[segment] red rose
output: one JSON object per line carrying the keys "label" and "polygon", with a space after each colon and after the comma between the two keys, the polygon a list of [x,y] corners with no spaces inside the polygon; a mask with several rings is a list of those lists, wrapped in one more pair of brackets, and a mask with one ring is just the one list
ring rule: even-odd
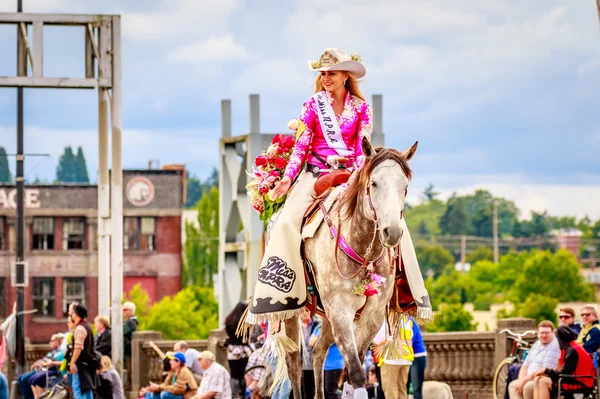
{"label": "red rose", "polygon": [[284,140],[284,136],[281,134],[276,134],[273,139],[272,144],[279,144]]}
{"label": "red rose", "polygon": [[284,158],[275,158],[274,160],[275,166],[279,169],[283,169],[287,164],[287,160]]}
{"label": "red rose", "polygon": [[279,176],[279,172],[276,170],[274,170],[270,172],[270,176],[277,177]]}
{"label": "red rose", "polygon": [[268,193],[269,189],[270,188],[266,187],[262,186],[264,187],[260,187],[259,191],[261,195],[266,195],[264,194]]}
{"label": "red rose", "polygon": [[295,142],[294,138],[291,136],[287,136],[284,141],[283,145],[284,145],[287,150],[288,148],[288,150],[294,146]]}
{"label": "red rose", "polygon": [[258,156],[255,161],[256,166],[262,166],[266,164],[268,159],[263,156]]}

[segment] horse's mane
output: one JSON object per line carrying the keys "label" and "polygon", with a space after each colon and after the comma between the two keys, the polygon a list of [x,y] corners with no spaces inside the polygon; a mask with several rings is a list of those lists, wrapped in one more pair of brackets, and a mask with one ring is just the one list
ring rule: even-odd
{"label": "horse's mane", "polygon": [[360,211],[360,204],[359,199],[369,183],[369,179],[374,169],[387,160],[392,160],[398,164],[401,168],[406,177],[410,180],[412,177],[412,171],[407,161],[400,151],[394,149],[382,147],[375,148],[376,154],[371,157],[366,159],[364,164],[345,191],[340,200],[339,205],[340,212],[345,206],[344,217],[349,220],[357,211]]}

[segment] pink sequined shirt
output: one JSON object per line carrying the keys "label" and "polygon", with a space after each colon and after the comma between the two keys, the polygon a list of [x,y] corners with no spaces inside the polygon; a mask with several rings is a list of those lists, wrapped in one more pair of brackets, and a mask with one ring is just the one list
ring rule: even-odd
{"label": "pink sequined shirt", "polygon": [[[325,166],[314,157],[311,152],[316,154],[324,160],[331,155],[337,155],[336,151],[330,148],[324,136],[319,120],[317,106],[315,101],[312,96],[303,106],[303,110],[300,119],[306,126],[306,130],[298,137],[284,175],[289,177],[293,181],[299,173],[302,167],[306,161],[324,168]],[[353,151],[354,156],[350,158],[347,166],[351,167],[362,153],[361,141],[362,137],[371,138],[372,124],[371,110],[367,102],[346,92],[343,112],[336,117],[345,143],[348,149]],[[326,91],[327,97],[333,106],[334,100],[332,96]]]}

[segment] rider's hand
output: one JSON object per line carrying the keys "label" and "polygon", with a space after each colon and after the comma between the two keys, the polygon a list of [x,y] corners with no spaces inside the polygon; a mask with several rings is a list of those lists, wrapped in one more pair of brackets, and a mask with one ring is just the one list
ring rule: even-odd
{"label": "rider's hand", "polygon": [[271,199],[275,201],[277,200],[288,192],[291,186],[291,180],[288,176],[284,176],[277,184],[274,188],[270,194]]}

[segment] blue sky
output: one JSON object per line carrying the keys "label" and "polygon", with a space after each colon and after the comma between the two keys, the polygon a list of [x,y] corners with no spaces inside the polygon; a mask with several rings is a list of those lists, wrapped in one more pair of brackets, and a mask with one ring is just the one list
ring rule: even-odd
{"label": "blue sky", "polygon": [[[307,70],[307,60],[317,58],[325,47],[338,47],[361,54],[369,72],[361,85],[366,95],[383,94],[386,145],[403,149],[419,139],[419,151],[412,164],[416,174],[410,192],[416,202],[419,190],[431,181],[446,197],[454,191],[465,194],[480,186],[517,202],[526,217],[530,209],[600,218],[600,163],[598,155],[600,148],[600,28],[593,0],[506,1],[438,0],[401,1],[301,0],[292,2],[227,0],[211,1],[177,0],[102,1],[80,0],[24,0],[25,12],[112,13],[123,14],[124,166],[144,169],[149,159],[158,159],[163,163],[185,163],[191,172],[203,177],[217,164],[221,99],[232,99],[234,135],[248,132],[248,94],[261,94],[261,131],[270,133],[287,131],[286,122],[299,114],[302,102],[311,95],[312,74]],[[96,176],[96,92],[87,91],[29,90],[25,90],[26,152],[49,152],[52,157],[27,161],[26,176],[52,179],[61,151],[65,145],[84,146],[91,177]],[[45,28],[45,76],[83,75],[83,29]],[[16,89],[0,89],[0,144],[15,152],[15,125]],[[15,28],[0,25],[0,75],[15,74]],[[16,0],[0,0],[0,11],[14,12]]]}

